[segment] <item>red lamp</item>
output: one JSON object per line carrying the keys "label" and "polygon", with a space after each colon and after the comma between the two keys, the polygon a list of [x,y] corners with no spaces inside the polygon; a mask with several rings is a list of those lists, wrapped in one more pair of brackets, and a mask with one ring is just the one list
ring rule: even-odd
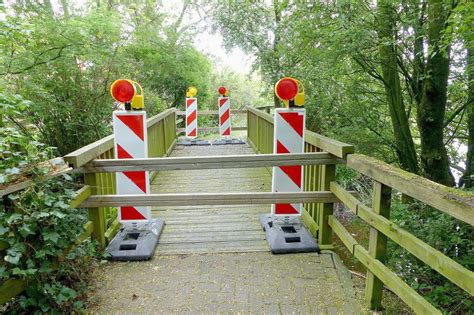
{"label": "red lamp", "polygon": [[122,103],[129,102],[130,102],[135,95],[136,91],[135,87],[131,81],[123,79],[119,79],[114,82],[111,87],[111,94],[113,98],[117,101]]}

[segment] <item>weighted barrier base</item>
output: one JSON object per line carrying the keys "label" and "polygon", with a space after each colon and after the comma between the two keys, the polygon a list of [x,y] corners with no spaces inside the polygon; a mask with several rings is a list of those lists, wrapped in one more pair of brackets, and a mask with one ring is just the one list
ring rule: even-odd
{"label": "weighted barrier base", "polygon": [[265,214],[260,216],[260,222],[265,232],[267,241],[273,254],[297,253],[308,252],[320,252],[319,247],[315,240],[302,224],[299,218],[293,218],[290,223],[284,222],[282,218],[271,216],[273,215]]}
{"label": "weighted barrier base", "polygon": [[186,146],[190,146],[194,145],[201,146],[208,146],[212,144],[209,141],[205,140],[180,140],[177,144],[177,145]]}
{"label": "weighted barrier base", "polygon": [[214,140],[212,143],[212,145],[220,145],[237,144],[245,144],[245,141],[241,140],[243,139],[235,138],[219,138],[221,139]]}
{"label": "weighted barrier base", "polygon": [[148,223],[140,224],[136,227],[128,226],[123,226],[106,249],[106,252],[110,255],[108,259],[116,261],[128,261],[149,260],[154,254],[160,236],[165,223],[163,220],[153,219]]}

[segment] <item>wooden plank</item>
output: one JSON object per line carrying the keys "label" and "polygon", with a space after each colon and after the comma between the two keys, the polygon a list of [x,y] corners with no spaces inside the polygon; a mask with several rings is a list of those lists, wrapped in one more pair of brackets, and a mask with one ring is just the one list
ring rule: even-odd
{"label": "wooden plank", "polygon": [[82,202],[88,198],[92,193],[92,188],[91,190],[90,186],[87,185],[78,190],[73,198],[70,203],[70,207],[73,208],[79,208]]}
{"label": "wooden plank", "polygon": [[340,159],[334,158],[331,154],[319,152],[320,153],[284,154],[239,155],[216,156],[194,157],[177,157],[159,158],[137,159],[130,159],[120,160],[116,159],[104,160],[94,160],[82,169],[86,173],[129,171],[175,170],[217,169],[238,168],[248,168],[278,166],[329,164],[338,164],[344,162]]}
{"label": "wooden plank", "polygon": [[[99,243],[102,248],[105,248],[106,242],[104,234],[106,230],[106,224],[105,209],[97,207],[89,207],[84,204],[88,200],[93,196],[91,196],[83,202],[82,206],[90,208],[88,210],[89,220],[93,222],[94,230],[91,236]],[[91,187],[93,193],[98,194],[102,192],[100,187],[98,186],[99,174],[85,174],[85,184]]]}
{"label": "wooden plank", "polygon": [[305,141],[317,147],[338,157],[342,158],[346,158],[347,154],[354,153],[354,146],[349,144],[344,143],[339,141],[308,130],[305,130]]}
{"label": "wooden plank", "polygon": [[[321,210],[319,213],[319,223],[318,221],[319,228],[318,239],[320,245],[328,245],[332,244],[332,232],[330,227],[328,224],[328,216],[333,214],[333,202],[324,202],[324,206],[323,204]],[[321,188],[324,190],[330,190],[330,184],[335,178],[335,165],[323,165],[322,167]]]}
{"label": "wooden plank", "polygon": [[460,190],[444,186],[412,173],[400,169],[378,160],[371,157],[359,154],[352,154],[347,157],[347,165],[353,169],[371,178],[433,207],[469,224],[474,225],[474,193]]}
{"label": "wooden plank", "polygon": [[[114,136],[110,135],[103,138],[66,155],[63,159],[70,165],[75,168],[77,168],[89,162],[105,152],[113,148]],[[171,108],[159,114],[147,119],[147,128],[151,127],[166,117],[170,115],[174,115],[176,108]]]}
{"label": "wooden plank", "polygon": [[369,255],[369,254],[361,245],[355,246],[354,256],[366,267],[380,279],[385,285],[418,314],[443,314],[427,301],[393,272],[382,263]]}
{"label": "wooden plank", "polygon": [[373,273],[393,292],[398,296],[417,313],[422,314],[442,314],[437,309],[428,302],[420,295],[403,281],[397,275],[378,260],[370,256],[370,254],[360,245],[357,242],[337,219],[333,215],[330,218],[330,223],[334,231],[344,244],[365,267]]}
{"label": "wooden plank", "polygon": [[331,214],[328,218],[328,223],[329,225],[342,242],[348,249],[351,253],[353,256],[354,252],[354,247],[358,244],[357,242],[340,222],[332,215]]}
{"label": "wooden plank", "polygon": [[106,231],[104,234],[105,237],[108,242],[110,242],[114,237],[120,228],[121,224],[117,221],[119,220],[117,218]]}
{"label": "wooden plank", "polygon": [[[375,214],[380,215],[389,220],[391,201],[391,188],[376,181],[373,182],[373,191],[372,210]],[[365,295],[366,303],[369,309],[374,310],[382,309],[383,282],[368,269],[367,275],[365,291]],[[376,229],[371,227],[370,230],[368,252],[370,256],[385,263],[387,246],[387,237]]]}
{"label": "wooden plank", "polygon": [[[199,110],[198,112],[198,116],[201,115],[219,115],[218,110]],[[230,113],[232,115],[239,115],[246,114],[247,112],[247,110],[243,109],[245,110],[231,110]],[[185,116],[187,112],[183,111],[177,111],[176,114],[178,116]]]}
{"label": "wooden plank", "polygon": [[147,119],[147,128],[149,128],[161,121],[165,119],[167,117],[176,113],[176,108],[170,108],[158,114]]}
{"label": "wooden plank", "polygon": [[76,244],[80,244],[81,243],[85,240],[90,237],[94,229],[94,226],[92,221],[88,221],[84,226],[85,231],[77,237],[76,242]]}
{"label": "wooden plank", "polygon": [[0,287],[0,305],[2,305],[7,302],[11,299],[19,294],[24,290],[26,289],[27,283],[26,281],[18,279],[6,279]]}
{"label": "wooden plank", "polygon": [[249,241],[240,241],[218,242],[183,243],[160,244],[156,250],[157,255],[184,254],[209,253],[241,252],[269,251],[267,242],[264,240],[251,240]]}
{"label": "wooden plank", "polygon": [[246,109],[247,111],[252,113],[257,116],[270,123],[273,124],[274,120],[272,115],[269,114],[254,108],[249,106],[247,106]]}
{"label": "wooden plank", "polygon": [[317,232],[319,228],[318,225],[306,209],[303,209],[303,212],[301,218],[305,226],[314,237],[318,236],[317,235]]}
{"label": "wooden plank", "polygon": [[341,187],[338,183],[333,182],[330,189],[344,204],[366,222],[407,250],[416,257],[438,272],[458,286],[472,295],[474,295],[474,273],[443,254],[405,230],[399,227],[392,222],[382,216],[376,214]]}
{"label": "wooden plank", "polygon": [[318,192],[299,192],[295,193],[283,192],[274,193],[270,192],[242,193],[207,193],[185,194],[159,194],[137,195],[92,195],[82,204],[86,207],[127,206],[127,205],[140,206],[149,206],[158,205],[162,206],[193,205],[221,205],[244,204],[261,204],[284,203],[290,203],[333,202],[337,200],[331,192],[323,191]]}
{"label": "wooden plank", "polygon": [[[44,176],[47,178],[54,178],[64,174],[71,173],[73,169],[67,165],[63,159],[64,158],[58,157],[60,158],[55,158],[48,161],[43,162],[37,166],[48,170],[48,173]],[[21,179],[21,181],[12,184],[0,185],[1,189],[0,190],[0,198],[9,194],[11,194],[29,187],[35,182],[27,177]],[[20,177],[24,175],[20,174]]]}

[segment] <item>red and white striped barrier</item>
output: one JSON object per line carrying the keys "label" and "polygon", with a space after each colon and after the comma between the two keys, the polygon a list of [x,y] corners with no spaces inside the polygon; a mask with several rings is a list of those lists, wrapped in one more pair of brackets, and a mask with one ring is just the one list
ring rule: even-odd
{"label": "red and white striped barrier", "polygon": [[[305,113],[305,109],[299,108],[281,108],[275,110],[274,137],[274,153],[278,154],[293,153],[304,153],[304,147]],[[303,168],[300,164],[293,166],[285,166],[273,167],[272,188],[272,192],[299,192],[303,191]],[[300,216],[302,212],[302,204],[274,204],[272,207],[272,215],[277,216]]]}
{"label": "red and white striped barrier", "polygon": [[[146,111],[114,111],[113,116],[114,144],[115,152],[115,159],[148,158],[147,145]],[[125,194],[147,194],[150,192],[149,179],[149,175],[147,171],[126,171],[126,172],[116,172],[116,192],[118,195]],[[119,207],[118,216],[119,222],[124,223],[148,222],[151,217],[150,207],[136,207],[132,205]]]}
{"label": "red and white striped barrier", "polygon": [[198,115],[197,108],[197,98],[186,98],[186,136],[192,138],[193,138],[197,136],[197,113]]}
{"label": "red and white striped barrier", "polygon": [[218,98],[219,108],[219,126],[220,136],[230,136],[231,134],[231,128],[230,107],[230,99],[227,97],[220,97]]}

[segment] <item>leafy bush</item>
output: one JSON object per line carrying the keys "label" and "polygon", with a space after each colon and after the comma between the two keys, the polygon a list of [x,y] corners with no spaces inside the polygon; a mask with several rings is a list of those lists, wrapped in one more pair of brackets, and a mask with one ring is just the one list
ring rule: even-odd
{"label": "leafy bush", "polygon": [[[474,231],[473,227],[419,202],[413,202],[406,205],[394,199],[392,206],[391,218],[395,223],[470,270],[474,270]],[[391,243],[388,251],[389,257],[389,264],[394,271],[438,308],[454,313],[470,313],[474,305],[474,300],[468,293],[461,289],[425,264],[410,254],[404,249]]]}
{"label": "leafy bush", "polygon": [[68,208],[73,193],[77,188],[70,176],[64,175],[60,178],[48,179],[44,176],[46,172],[41,163],[51,157],[54,150],[38,141],[35,127],[28,125],[25,113],[31,104],[18,95],[0,94],[0,104],[2,108],[0,119],[0,186],[10,184],[12,180],[24,180],[26,176],[34,181],[34,185],[16,194],[11,194],[4,198],[0,208],[0,245],[7,250],[0,252],[3,258],[0,262],[0,283],[8,279],[21,279],[27,281],[27,288],[22,294],[11,301],[0,310],[15,313],[50,313],[78,311],[82,308],[88,286],[88,279],[97,257],[96,244],[88,241],[76,244],[79,235],[84,232],[83,226],[87,219],[86,211]]}
{"label": "leafy bush", "polygon": [[22,119],[31,104],[29,101],[25,100],[19,95],[6,94],[0,93],[0,104],[2,108],[0,116],[0,156],[1,160],[0,167],[0,185],[10,182],[12,178],[21,173],[28,172],[35,165],[40,162],[52,157],[53,148],[49,147],[38,141],[36,136],[33,131],[23,124]]}
{"label": "leafy bush", "polygon": [[90,242],[84,242],[75,247],[78,236],[85,231],[83,226],[87,219],[86,212],[69,208],[69,202],[74,191],[71,177],[67,176],[62,180],[54,179],[46,180],[39,177],[36,184],[18,194],[8,195],[13,207],[9,207],[0,213],[0,241],[9,244],[3,260],[0,264],[0,279],[19,278],[27,281],[27,289],[11,303],[7,306],[9,311],[33,311],[37,312],[66,311],[82,309],[84,296],[88,288],[88,279],[96,258],[95,244]]}

